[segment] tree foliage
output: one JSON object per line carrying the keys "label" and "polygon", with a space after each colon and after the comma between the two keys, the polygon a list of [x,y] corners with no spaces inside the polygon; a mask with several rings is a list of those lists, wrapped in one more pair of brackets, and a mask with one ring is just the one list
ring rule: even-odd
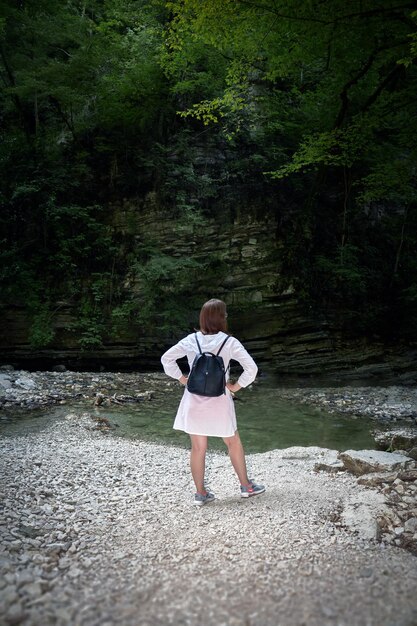
{"label": "tree foliage", "polygon": [[414,113],[416,88],[416,29],[417,13],[412,3],[402,2],[310,2],[251,0],[216,0],[203,4],[195,0],[169,2],[172,18],[166,33],[166,65],[173,76],[182,81],[193,66],[188,54],[197,41],[216,53],[224,69],[223,89],[212,98],[193,98],[178,112],[184,116],[192,116],[206,124],[219,124],[230,140],[249,135],[264,158],[261,162],[266,176],[289,185],[299,202],[297,209],[283,215],[285,246],[284,280],[295,283],[298,292],[316,304],[340,307],[346,320],[369,330],[390,333],[392,323],[399,316],[415,330],[416,318],[404,320],[403,311],[410,313],[415,284],[412,271],[414,266],[416,191],[416,117]]}
{"label": "tree foliage", "polygon": [[[158,205],[169,206],[178,219],[178,237],[185,224],[203,228],[207,218],[238,203],[248,206],[258,196],[276,212],[281,240],[277,290],[292,286],[307,305],[334,312],[353,330],[389,335],[402,324],[410,335],[416,331],[416,115],[417,16],[413,3],[383,0],[324,1],[266,0],[151,0],[28,1],[19,3],[5,0],[0,21],[0,112],[2,125],[0,150],[1,270],[3,300],[25,302],[33,321],[31,341],[37,347],[53,342],[52,318],[61,299],[78,306],[78,326],[73,330],[84,349],[96,347],[123,322],[168,330],[185,323],[187,310],[179,303],[191,301],[190,285],[179,278],[187,273],[203,291],[198,276],[218,261],[167,257],[155,243],[121,239],[112,228],[110,202],[154,192]],[[122,289],[126,275],[139,287],[139,297]]]}

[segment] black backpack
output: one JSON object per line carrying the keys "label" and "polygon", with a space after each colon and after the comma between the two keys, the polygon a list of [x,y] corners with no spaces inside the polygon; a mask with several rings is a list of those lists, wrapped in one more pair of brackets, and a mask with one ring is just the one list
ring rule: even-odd
{"label": "black backpack", "polygon": [[194,359],[187,383],[187,388],[189,392],[197,395],[209,397],[216,397],[225,394],[226,378],[226,373],[223,358],[219,355],[229,337],[229,334],[221,345],[216,354],[209,352],[202,352],[201,347],[198,341],[197,334],[195,336],[199,352]]}

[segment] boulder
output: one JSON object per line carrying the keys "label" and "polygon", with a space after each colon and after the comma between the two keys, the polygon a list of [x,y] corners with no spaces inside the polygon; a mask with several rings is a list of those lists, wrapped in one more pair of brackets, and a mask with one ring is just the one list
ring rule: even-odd
{"label": "boulder", "polygon": [[362,474],[357,480],[358,484],[363,485],[369,487],[380,487],[385,484],[388,485],[393,483],[398,477],[398,472],[383,472],[381,473],[377,472],[373,472],[368,474]]}
{"label": "boulder", "polygon": [[327,462],[322,462],[316,463],[314,467],[314,471],[318,472],[319,471],[324,471],[330,473],[337,473],[342,471],[346,471],[346,468],[341,460],[335,459],[336,460],[331,460]]}
{"label": "boulder", "polygon": [[380,493],[369,491],[362,493],[356,493],[346,501],[341,516],[342,524],[358,534],[361,538],[369,540],[375,540],[379,539],[380,531],[378,520],[384,513],[391,513],[386,505],[384,496]]}
{"label": "boulder", "polygon": [[417,532],[417,518],[414,517],[407,520],[404,525],[406,531],[411,532]]}
{"label": "boulder", "polygon": [[0,373],[0,388],[7,389],[11,387],[12,385],[10,377],[6,374]]}
{"label": "boulder", "polygon": [[384,450],[390,449],[391,450],[409,450],[417,446],[417,428],[403,428],[399,429],[392,429],[385,431],[373,431],[372,434],[379,449]]}
{"label": "boulder", "polygon": [[15,381],[15,385],[20,387],[28,391],[33,390],[36,386],[36,384],[34,380],[30,378],[22,376]]}
{"label": "boulder", "polygon": [[417,446],[414,447],[407,451],[408,456],[413,459],[417,461]]}
{"label": "boulder", "polygon": [[67,367],[63,364],[57,364],[52,367],[52,371],[60,373],[65,372],[67,371]]}
{"label": "boulder", "polygon": [[414,467],[414,460],[399,454],[373,450],[348,450],[340,453],[338,458],[342,461],[346,469],[357,476],[373,472],[390,472],[401,469],[405,469]]}

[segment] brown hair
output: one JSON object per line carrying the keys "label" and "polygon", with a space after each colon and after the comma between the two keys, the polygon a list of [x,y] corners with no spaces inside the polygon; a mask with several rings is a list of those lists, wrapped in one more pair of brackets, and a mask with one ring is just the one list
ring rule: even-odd
{"label": "brown hair", "polygon": [[223,301],[216,299],[211,299],[204,304],[201,309],[199,321],[200,323],[200,329],[203,334],[215,334],[221,331],[227,332],[227,322],[226,305]]}

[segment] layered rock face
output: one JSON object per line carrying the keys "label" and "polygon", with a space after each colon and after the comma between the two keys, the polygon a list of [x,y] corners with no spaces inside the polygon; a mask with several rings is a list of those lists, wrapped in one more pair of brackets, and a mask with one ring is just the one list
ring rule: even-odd
{"label": "layered rock face", "polygon": [[[403,376],[405,383],[414,381],[416,351],[390,350],[381,344],[370,344],[362,338],[346,337],[332,314],[319,316],[304,309],[291,288],[284,291],[280,284],[280,252],[283,247],[274,213],[235,215],[223,213],[203,224],[182,222],[180,227],[175,216],[160,208],[150,194],[146,200],[129,201],[111,206],[111,224],[118,239],[151,240],[163,254],[175,258],[186,256],[201,261],[210,258],[219,260],[219,271],[199,276],[195,285],[195,291],[202,294],[202,302],[207,293],[226,300],[230,311],[230,331],[240,338],[262,367],[287,376],[327,376],[331,374],[356,378],[378,377],[388,379]],[[74,309],[68,302],[58,302],[54,320],[55,339],[48,348],[34,351],[29,345],[28,334],[30,320],[23,306],[3,308],[0,343],[3,349],[3,361],[30,367],[47,367],[60,362],[74,368],[127,368],[142,369],[158,367],[160,354],[173,340],[157,328],[152,332],[125,330],[115,338],[108,338],[100,349],[82,351],[77,342],[77,335],[69,331],[75,320]],[[198,310],[190,311],[190,330],[198,323]],[[140,284],[131,283],[126,276],[127,287],[140,295]]]}

